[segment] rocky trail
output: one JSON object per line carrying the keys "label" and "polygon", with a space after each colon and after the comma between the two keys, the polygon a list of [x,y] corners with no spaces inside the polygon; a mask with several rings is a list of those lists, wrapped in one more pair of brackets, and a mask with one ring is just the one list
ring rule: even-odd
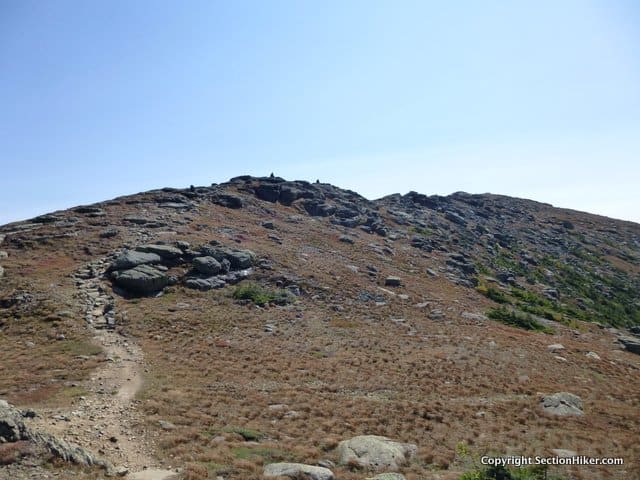
{"label": "rocky trail", "polygon": [[87,392],[78,398],[72,409],[43,409],[32,424],[34,429],[48,432],[70,443],[80,445],[112,463],[117,474],[132,480],[164,480],[176,477],[176,471],[160,468],[142,434],[142,424],[135,397],[143,385],[144,359],[141,349],[135,342],[114,330],[116,314],[113,298],[104,287],[100,278],[108,262],[104,259],[92,263],[76,273],[75,278],[79,300],[84,307],[87,326],[94,332],[93,341],[104,350],[107,361],[88,381],[77,386]]}

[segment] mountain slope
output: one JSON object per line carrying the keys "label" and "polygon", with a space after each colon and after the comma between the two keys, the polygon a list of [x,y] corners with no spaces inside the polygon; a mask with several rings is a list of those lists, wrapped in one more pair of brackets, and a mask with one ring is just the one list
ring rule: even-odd
{"label": "mountain slope", "polygon": [[[550,455],[552,449],[570,449],[581,455],[625,457],[624,467],[555,467],[568,478],[631,478],[640,474],[637,465],[640,397],[638,343],[633,327],[640,324],[640,225],[498,195],[427,196],[412,192],[371,201],[331,185],[244,176],[221,185],[152,191],[55,213],[1,227],[4,274],[0,286],[0,329],[7,375],[0,379],[0,397],[41,412],[38,427],[54,431],[137,471],[153,460],[156,468],[180,468],[186,478],[262,478],[262,465],[282,460],[309,463],[339,460],[334,447],[342,440],[361,434],[378,434],[418,445],[417,455],[402,470],[407,478],[455,478],[469,466],[458,445],[475,453]],[[105,391],[124,392],[128,378],[112,378],[113,369],[101,366],[110,354],[116,367],[130,365],[127,376],[142,383],[134,398],[118,404],[127,425],[109,416],[104,435],[87,436]],[[581,397],[585,414],[574,417],[552,416],[541,407],[541,396],[566,391]],[[353,465],[331,467],[339,478],[358,479],[372,476]],[[138,457],[124,438],[144,438]],[[133,352],[126,359],[114,358],[114,344]],[[38,468],[12,465],[18,473]]]}

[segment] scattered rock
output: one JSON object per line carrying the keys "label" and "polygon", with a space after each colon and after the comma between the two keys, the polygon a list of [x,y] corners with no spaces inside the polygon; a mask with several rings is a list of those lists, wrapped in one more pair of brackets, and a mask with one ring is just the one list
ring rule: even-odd
{"label": "scattered rock", "polygon": [[203,291],[207,291],[213,289],[223,288],[226,284],[225,280],[219,277],[211,277],[209,278],[187,278],[184,283],[186,287]]}
{"label": "scattered rock", "polygon": [[354,244],[355,242],[354,238],[350,236],[346,235],[342,235],[339,237],[339,241],[345,243],[350,244]]}
{"label": "scattered rock", "polygon": [[596,360],[600,360],[601,358],[597,353],[590,351],[585,354],[585,356],[591,359]]}
{"label": "scattered rock", "polygon": [[176,425],[168,421],[163,420],[159,420],[158,423],[163,430],[169,431],[174,430],[176,429]]}
{"label": "scattered rock", "polygon": [[120,231],[116,228],[108,228],[110,229],[103,230],[99,235],[100,238],[112,238],[118,235]]}
{"label": "scattered rock", "polygon": [[288,477],[292,479],[307,478],[310,480],[334,480],[335,477],[332,471],[324,467],[314,466],[296,463],[274,463],[265,465],[263,475],[266,477]]}
{"label": "scattered rock", "polygon": [[488,317],[482,314],[477,313],[465,312],[461,312],[461,317],[467,320],[470,320],[479,322],[483,322],[488,320]]}
{"label": "scattered rock", "polygon": [[548,345],[547,348],[549,352],[554,353],[560,351],[565,350],[565,347],[561,344],[550,344],[552,345]]}
{"label": "scattered rock", "polygon": [[620,343],[624,346],[625,349],[631,353],[640,354],[640,338],[627,336],[620,336],[618,339]]}
{"label": "scattered rock", "polygon": [[214,204],[220,205],[227,208],[234,209],[239,209],[244,207],[244,201],[239,197],[234,195],[228,194],[218,194],[213,196],[211,200]]}
{"label": "scattered rock", "polygon": [[567,458],[576,457],[577,455],[578,454],[574,451],[565,449],[552,449],[551,452],[556,456],[562,458]]}
{"label": "scattered rock", "polygon": [[560,392],[543,397],[541,401],[541,406],[545,412],[560,416],[568,416],[572,415],[579,416],[584,414],[583,409],[582,399],[576,395],[566,392]]}
{"label": "scattered rock", "polygon": [[344,465],[355,463],[363,468],[371,469],[375,471],[386,470],[396,470],[407,464],[417,451],[417,446],[414,444],[408,444],[396,442],[385,437],[372,435],[364,435],[340,442],[337,448],[337,453],[340,463]]}
{"label": "scattered rock", "polygon": [[398,287],[402,285],[402,281],[401,278],[394,276],[389,276],[385,278],[384,286]]}
{"label": "scattered rock", "polygon": [[369,477],[365,480],[406,480],[405,476],[401,474],[397,473],[382,473],[373,477]]}

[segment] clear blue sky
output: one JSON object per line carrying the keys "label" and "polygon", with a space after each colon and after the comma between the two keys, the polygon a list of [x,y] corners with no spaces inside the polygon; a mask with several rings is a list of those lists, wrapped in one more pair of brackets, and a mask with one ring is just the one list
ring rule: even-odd
{"label": "clear blue sky", "polygon": [[308,1],[52,1],[0,0],[0,223],[162,186],[205,185],[245,173],[327,181],[374,198],[396,192],[451,193],[458,190],[508,194],[640,222],[640,4],[635,1]]}

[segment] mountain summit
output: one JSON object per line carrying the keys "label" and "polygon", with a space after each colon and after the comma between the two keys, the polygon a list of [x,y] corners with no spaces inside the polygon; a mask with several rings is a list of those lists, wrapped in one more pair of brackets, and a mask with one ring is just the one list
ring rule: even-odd
{"label": "mountain summit", "polygon": [[240,176],[222,184],[184,189],[164,188],[52,213],[0,227],[0,331],[4,374],[0,379],[0,410],[0,477],[22,479],[52,471],[79,479],[118,474],[130,478],[175,478],[452,479],[481,468],[472,460],[484,455],[620,457],[624,465],[555,465],[544,472],[564,478],[634,478],[639,476],[637,433],[640,429],[640,225],[494,194],[434,196],[411,192],[369,201],[355,192],[318,182],[290,181],[273,177]]}

